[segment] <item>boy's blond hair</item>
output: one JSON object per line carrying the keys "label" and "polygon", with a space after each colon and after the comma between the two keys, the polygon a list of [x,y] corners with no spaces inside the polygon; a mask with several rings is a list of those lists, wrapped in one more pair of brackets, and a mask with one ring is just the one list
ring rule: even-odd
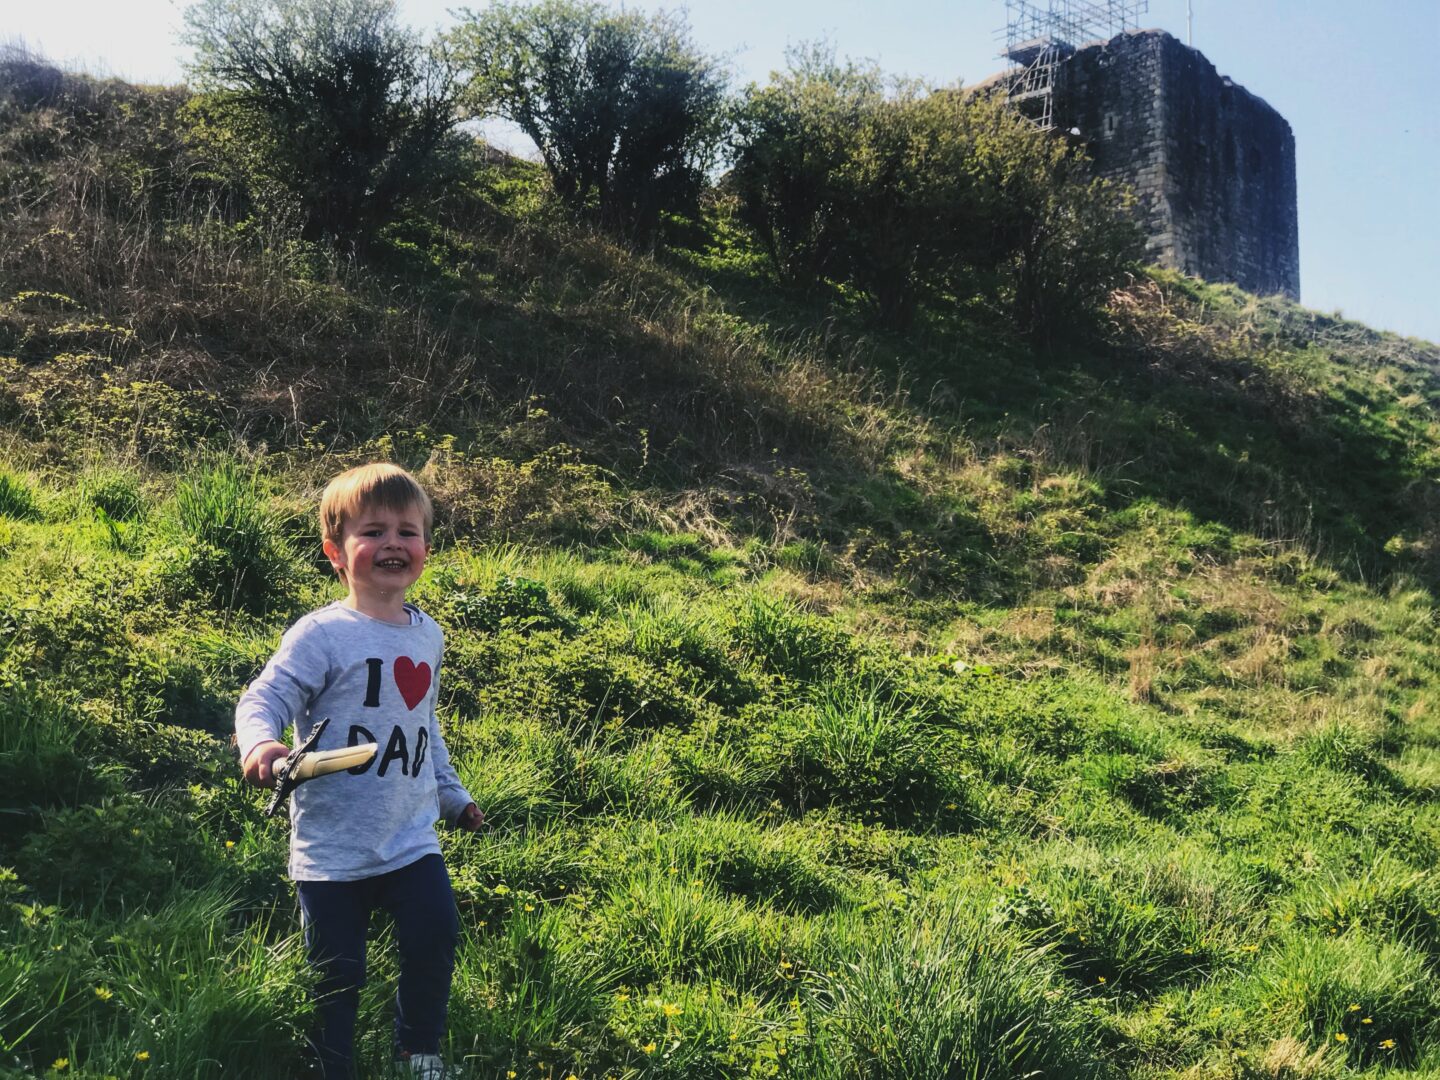
{"label": "boy's blond hair", "polygon": [[342,543],[345,524],[368,506],[400,512],[418,505],[422,515],[425,540],[430,543],[433,520],[433,507],[430,498],[418,481],[405,469],[391,463],[376,463],[352,468],[334,477],[327,485],[321,498],[319,514],[322,538],[338,544]]}

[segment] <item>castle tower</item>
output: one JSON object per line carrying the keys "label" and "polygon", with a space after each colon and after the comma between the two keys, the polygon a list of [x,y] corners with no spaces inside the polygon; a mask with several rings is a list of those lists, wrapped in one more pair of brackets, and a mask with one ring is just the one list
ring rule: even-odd
{"label": "castle tower", "polygon": [[1139,199],[1138,211],[1152,261],[1208,280],[1232,282],[1257,294],[1279,293],[1300,298],[1295,142],[1289,123],[1267,103],[1222,75],[1198,52],[1161,30],[1130,31],[1065,52],[1056,59],[1048,126],[1064,131],[1077,129],[1100,175],[1131,185]]}

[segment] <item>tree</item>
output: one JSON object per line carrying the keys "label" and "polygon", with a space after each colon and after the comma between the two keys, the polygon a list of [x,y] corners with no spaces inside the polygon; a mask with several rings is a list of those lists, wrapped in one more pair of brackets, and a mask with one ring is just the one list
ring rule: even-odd
{"label": "tree", "polygon": [[580,0],[543,0],[532,4],[497,3],[479,14],[469,11],[448,39],[468,81],[464,100],[472,116],[499,115],[517,124],[539,149],[555,191],[565,205],[619,232],[642,238],[652,235],[663,212],[693,209],[720,135],[725,83],[715,63],[697,52],[681,15],[611,12],[601,5]]}
{"label": "tree", "polygon": [[184,41],[196,50],[188,74],[209,98],[220,126],[238,136],[231,145],[244,146],[250,169],[262,172],[256,179],[290,192],[306,215],[306,234],[363,241],[394,215],[400,202],[424,188],[432,178],[435,159],[456,122],[454,83],[445,59],[397,22],[394,0],[198,0],[186,12]]}

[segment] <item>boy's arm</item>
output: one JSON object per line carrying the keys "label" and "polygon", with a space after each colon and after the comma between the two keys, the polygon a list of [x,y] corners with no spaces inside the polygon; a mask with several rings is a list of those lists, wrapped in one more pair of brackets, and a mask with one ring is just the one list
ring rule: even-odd
{"label": "boy's arm", "polygon": [[[448,749],[445,743],[436,712],[432,705],[430,720],[432,742],[431,761],[436,780],[439,805],[443,819],[471,831],[479,828],[485,818],[460,780],[450,760]],[[437,687],[439,667],[437,663]]]}
{"label": "boy's arm", "polygon": [[272,763],[288,753],[289,749],[281,740],[284,729],[299,718],[328,683],[330,664],[318,627],[303,619],[286,632],[277,651],[260,674],[243,693],[237,705],[235,717],[237,744],[246,780],[260,786],[273,786]]}
{"label": "boy's arm", "polygon": [[449,755],[436,714],[432,711],[432,743],[431,760],[435,775],[441,816],[446,820],[469,830],[477,829],[483,823],[483,817],[450,761]]}

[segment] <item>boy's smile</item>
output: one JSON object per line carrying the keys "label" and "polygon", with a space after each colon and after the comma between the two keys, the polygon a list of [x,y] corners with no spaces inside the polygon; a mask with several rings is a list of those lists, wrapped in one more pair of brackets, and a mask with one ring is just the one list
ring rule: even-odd
{"label": "boy's smile", "polygon": [[381,507],[363,507],[353,520],[346,521],[340,544],[327,540],[324,545],[326,555],[349,587],[349,605],[367,614],[399,621],[405,592],[421,575],[428,552],[420,507],[412,506],[399,511]]}

